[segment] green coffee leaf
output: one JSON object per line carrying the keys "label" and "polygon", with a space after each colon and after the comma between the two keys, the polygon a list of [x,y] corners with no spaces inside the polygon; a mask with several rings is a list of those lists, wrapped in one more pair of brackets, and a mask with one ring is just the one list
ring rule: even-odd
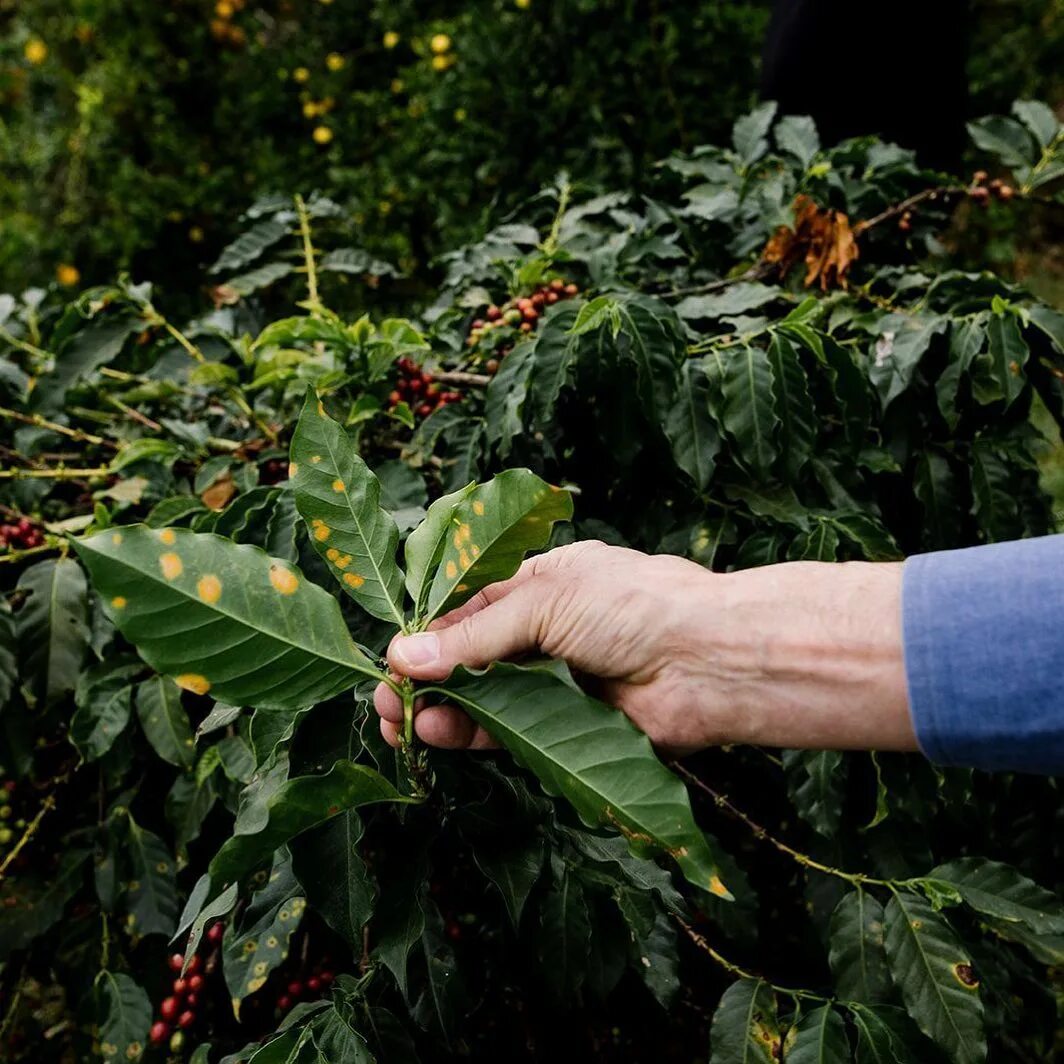
{"label": "green coffee leaf", "polygon": [[768,350],[768,358],[771,369],[779,429],[778,436],[782,460],[791,477],[797,477],[812,451],[817,433],[816,411],[808,387],[808,380],[794,347],[785,335],[777,333],[773,337]]}
{"label": "green coffee leaf", "polygon": [[829,962],[834,977],[836,993],[842,999],[869,1004],[875,1004],[891,1000],[894,995],[884,945],[884,910],[879,901],[862,889],[858,888],[845,894],[831,916]]}
{"label": "green coffee leaf", "polygon": [[664,422],[664,430],[671,444],[676,465],[689,476],[699,491],[705,491],[712,477],[721,445],[720,433],[710,410],[710,386],[700,362],[691,360],[681,370],[680,386],[675,401]]}
{"label": "green coffee leaf", "polygon": [[888,902],[885,912],[885,945],[892,975],[909,1012],[922,1032],[932,1039],[958,1064],[979,1064],[986,1059],[987,1051],[979,986],[970,958],[946,921],[925,899],[909,893],[898,893]]}
{"label": "green coffee leaf", "polygon": [[140,723],[149,742],[157,754],[164,760],[180,768],[189,769],[195,763],[195,746],[187,714],[181,702],[181,691],[173,681],[163,676],[156,675],[138,686],[136,690],[135,702]]}
{"label": "green coffee leaf", "polygon": [[448,539],[456,526],[455,516],[458,505],[472,493],[477,485],[470,483],[466,487],[437,499],[429,507],[425,517],[406,539],[404,546],[404,556],[406,564],[406,588],[414,604],[415,617],[421,616],[431,585],[432,579],[439,565]]}
{"label": "green coffee leaf", "polygon": [[730,986],[723,995],[713,1016],[710,1035],[710,1064],[777,1064],[782,1057],[782,1037],[778,1020],[774,995],[770,987],[762,980],[741,979]]}
{"label": "green coffee leaf", "polygon": [[31,695],[45,706],[53,704],[64,695],[74,690],[89,642],[87,586],[84,572],[76,562],[67,557],[39,562],[26,569],[20,576],[17,587],[29,594],[16,616],[22,683]]}
{"label": "green coffee leaf", "polygon": [[840,751],[788,750],[783,755],[789,795],[800,815],[819,833],[828,838],[833,837],[838,829],[844,804],[844,793],[848,764]]}
{"label": "green coffee leaf", "polygon": [[257,548],[182,529],[150,530],[140,525],[95,535],[78,543],[78,551],[88,568],[110,618],[155,670],[173,677],[179,687],[203,695],[209,691],[223,701],[241,705],[263,704],[294,709],[324,699],[353,686],[362,677],[380,678],[370,659],[352,642],[334,598],[286,564],[272,559]]}
{"label": "green coffee leaf", "polygon": [[116,667],[106,662],[85,672],[79,681],[74,700],[78,707],[70,722],[70,738],[85,762],[97,760],[105,755],[125,729],[130,719],[134,677],[142,670],[139,665],[120,664]]}
{"label": "green coffee leaf", "polygon": [[721,417],[725,430],[734,441],[743,460],[760,478],[765,479],[778,453],[774,438],[779,422],[777,413],[772,364],[766,351],[749,344],[726,349],[715,356],[719,363],[722,400]]}
{"label": "green coffee leaf", "polygon": [[655,756],[649,741],[624,715],[588,697],[550,671],[501,663],[482,673],[458,669],[440,692],[464,709],[538,778],[550,795],[566,797],[589,826],[609,825],[622,833],[638,856],[664,851],[674,858],[690,882],[720,897],[730,897],[705,837],[695,824],[685,786]]}
{"label": "green coffee leaf", "polygon": [[[787,1064],[847,1064],[850,1060],[850,1050],[845,1024],[839,1012],[827,1005],[814,1009],[802,1016],[794,1030],[793,1041],[786,1055]],[[789,1033],[788,1043],[792,1037]]]}
{"label": "green coffee leaf", "polygon": [[175,863],[167,847],[157,835],[141,827],[129,816],[127,839],[132,878],[126,885],[126,902],[131,930],[139,936],[158,933],[169,937],[175,929],[179,912]]}
{"label": "green coffee leaf", "polygon": [[118,1064],[134,1064],[141,1060],[148,1043],[148,1036],[152,1018],[152,1006],[146,991],[128,975],[104,970],[97,975],[94,987],[99,1006],[99,1038],[100,1054],[104,1060]]}
{"label": "green coffee leaf", "polygon": [[553,998],[559,1002],[568,1002],[577,994],[584,980],[589,952],[591,931],[586,900],[579,880],[564,869],[542,901],[540,912],[540,924],[537,942],[542,972]]}
{"label": "green coffee leaf", "polygon": [[874,1007],[847,1004],[857,1035],[856,1064],[909,1064],[926,1058],[931,1048],[916,1029],[904,1010],[898,1008]]}
{"label": "green coffee leaf", "polygon": [[[554,522],[569,519],[572,514],[572,499],[569,493],[553,487],[527,470],[515,469],[505,471],[459,500],[449,518],[449,528],[430,587],[423,624],[459,606],[486,585],[509,578],[516,572],[526,554],[544,547],[548,542]],[[433,534],[425,538],[431,542]]]}
{"label": "green coffee leaf", "polygon": [[264,802],[264,822],[258,818],[250,825],[237,823],[234,836],[227,841],[211,861],[209,869],[213,883],[218,887],[236,881],[256,867],[263,857],[302,832],[326,821],[344,811],[379,802],[409,803],[414,800],[402,795],[380,774],[364,766],[348,761],[337,761],[330,771],[322,775],[299,777],[282,784]]}
{"label": "green coffee leaf", "polygon": [[537,835],[493,847],[481,842],[474,850],[473,856],[478,867],[498,890],[502,898],[511,921],[515,929],[519,926],[522,912],[530,894],[541,876],[546,855],[545,841]]}
{"label": "green coffee leaf", "polygon": [[405,620],[403,609],[403,574],[396,561],[399,534],[394,518],[380,504],[380,484],[340,424],[330,418],[311,389],[308,394],[292,440],[290,475],[297,507],[307,525],[311,541],[345,591],[369,613],[402,626]]}
{"label": "green coffee leaf", "polygon": [[956,890],[970,907],[980,913],[1011,923],[1022,923],[1036,934],[1045,935],[1064,934],[1064,902],[1056,895],[1040,886],[1009,865],[979,857],[965,857],[937,866],[925,878],[946,883]]}

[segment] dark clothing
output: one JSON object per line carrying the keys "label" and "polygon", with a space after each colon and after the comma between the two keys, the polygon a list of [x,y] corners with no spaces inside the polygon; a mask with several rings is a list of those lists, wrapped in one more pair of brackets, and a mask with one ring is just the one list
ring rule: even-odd
{"label": "dark clothing", "polygon": [[957,171],[964,147],[968,92],[966,74],[967,0],[900,0],[878,4],[848,0],[777,0],[763,54],[762,96],[779,102],[782,113],[812,115],[827,145],[855,135],[874,134],[915,150],[925,166]]}

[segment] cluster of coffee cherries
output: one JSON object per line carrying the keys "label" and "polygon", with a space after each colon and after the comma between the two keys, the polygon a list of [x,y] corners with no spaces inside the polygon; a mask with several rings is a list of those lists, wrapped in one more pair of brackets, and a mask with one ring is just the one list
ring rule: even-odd
{"label": "cluster of coffee cherries", "polygon": [[1015,195],[1015,188],[998,178],[988,180],[989,175],[986,171],[980,170],[973,174],[972,183],[968,190],[969,197],[980,206],[986,206],[992,197],[1004,202],[1010,201]]}
{"label": "cluster of coffee cherries", "polygon": [[560,277],[538,286],[529,296],[517,297],[501,305],[488,305],[483,318],[472,320],[466,343],[477,354],[489,352],[483,367],[490,376],[498,371],[500,359],[512,349],[513,343],[520,335],[532,333],[546,309],[560,301],[573,298],[579,294],[579,287],[574,283],[567,283]]}
{"label": "cluster of coffee cherries", "polygon": [[405,401],[419,418],[426,418],[442,406],[461,401],[462,395],[459,391],[445,391],[442,385],[434,379],[433,374],[406,357],[398,360],[399,378],[395,388],[388,397],[389,407],[394,408]]}
{"label": "cluster of coffee cherries", "polygon": [[15,840],[15,833],[26,828],[26,820],[21,818],[15,819],[16,813],[13,803],[18,786],[14,780],[6,780],[0,787],[0,856],[4,855]]}
{"label": "cluster of coffee cherries", "polygon": [[277,1010],[283,1015],[301,1001],[308,1001],[320,998],[334,981],[335,976],[325,965],[325,960],[312,970],[312,974],[304,979],[292,979],[283,988],[276,1001]]}
{"label": "cluster of coffee cherries", "polygon": [[[172,994],[163,1000],[159,1008],[159,1019],[151,1026],[149,1038],[153,1045],[161,1045],[169,1040],[169,1047],[172,1052],[178,1052],[184,1045],[184,1032],[195,1024],[197,1018],[196,1009],[199,1004],[205,980],[201,955],[195,954],[190,958],[185,969],[185,955],[176,952],[168,959],[169,968],[175,975],[172,985]],[[215,948],[220,945],[224,932],[224,924],[216,921],[206,932],[205,938],[209,948]]]}
{"label": "cluster of coffee cherries", "polygon": [[41,546],[44,542],[44,536],[42,530],[27,518],[23,517],[15,521],[0,525],[0,551],[7,549],[26,549]]}

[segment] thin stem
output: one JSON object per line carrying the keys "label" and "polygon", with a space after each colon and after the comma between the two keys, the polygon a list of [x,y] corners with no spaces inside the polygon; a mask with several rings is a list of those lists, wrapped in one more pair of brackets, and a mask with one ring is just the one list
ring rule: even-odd
{"label": "thin stem", "polygon": [[874,885],[892,888],[897,881],[880,879],[861,873],[851,873],[825,864],[779,840],[718,792],[692,773],[677,761],[671,761],[670,767],[689,782],[709,796],[719,808],[723,809],[742,822],[751,830],[755,837],[768,843],[803,867],[845,880],[855,885]]}
{"label": "thin stem", "polygon": [[298,215],[303,248],[308,291],[308,308],[313,316],[319,316],[323,307],[319,298],[316,259],[316,254],[313,244],[309,215],[306,204],[301,195],[296,195],[295,202]]}
{"label": "thin stem", "polygon": [[28,961],[24,960],[9,1004],[5,1012],[3,1020],[0,1024],[0,1047],[5,1046],[8,1034],[18,1010],[22,996]]}
{"label": "thin stem", "polygon": [[110,474],[110,466],[105,466],[90,468],[68,468],[60,466],[52,468],[40,469],[14,469],[0,470],[0,479],[53,479],[62,480],[100,477]]}
{"label": "thin stem", "polygon": [[567,178],[562,178],[559,188],[558,206],[548,236],[542,247],[543,253],[550,256],[554,255],[557,250],[561,226],[568,208],[572,190],[571,185]]}
{"label": "thin stem", "polygon": [[909,197],[890,207],[869,219],[857,222],[853,227],[853,233],[855,237],[887,221],[891,220],[904,214],[925,201],[933,201],[939,198],[965,194],[968,190],[961,186],[949,185],[926,189]]}
{"label": "thin stem", "polygon": [[98,446],[107,446],[117,449],[118,445],[114,442],[80,429],[69,427],[49,420],[38,414],[27,414],[0,406],[0,417],[47,429],[75,440]]}
{"label": "thin stem", "polygon": [[199,363],[204,364],[207,360],[202,351],[182,332],[175,326],[161,315],[155,312],[157,321],[167,332],[186,352],[192,358]]}
{"label": "thin stem", "polygon": [[490,375],[459,371],[442,371],[433,373],[433,379],[441,383],[464,385],[476,387],[487,387],[493,379]]}
{"label": "thin stem", "polygon": [[62,549],[62,543],[53,543],[55,542],[21,550],[11,551],[0,556],[0,565],[5,564],[15,564],[29,557],[52,552]]}
{"label": "thin stem", "polygon": [[403,706],[403,735],[404,745],[408,750],[414,742],[414,705],[416,694],[413,683],[409,678],[404,678],[399,685]]}
{"label": "thin stem", "polygon": [[113,396],[107,396],[107,401],[131,419],[143,425],[154,432],[159,432],[163,431],[163,426],[120,400]]}
{"label": "thin stem", "polygon": [[763,982],[775,992],[796,999],[811,1000],[823,1003],[830,1003],[833,999],[816,994],[810,991],[777,985],[731,961],[714,948],[705,938],[678,915],[673,914],[673,918],[697,947],[708,955],[721,967],[730,974],[741,979]]}
{"label": "thin stem", "polygon": [[[37,832],[44,817],[56,807],[55,789],[44,800],[33,820],[28,824],[21,837],[0,863],[0,881],[4,880],[8,868],[15,860],[23,848],[30,842]],[[67,772],[53,780],[56,790],[68,781],[71,773]]]}
{"label": "thin stem", "polygon": [[13,335],[4,328],[0,327],[0,340],[7,344],[36,357],[46,359],[51,357],[48,352],[32,344],[18,338]]}

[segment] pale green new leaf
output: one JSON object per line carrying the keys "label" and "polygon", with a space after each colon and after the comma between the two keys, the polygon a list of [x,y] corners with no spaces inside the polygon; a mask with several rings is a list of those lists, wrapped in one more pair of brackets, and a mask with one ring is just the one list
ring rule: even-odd
{"label": "pale green new leaf", "polygon": [[147,1044],[152,1018],[151,1002],[145,990],[128,975],[102,970],[96,978],[95,987],[100,1007],[99,1042],[100,1054],[105,1061],[126,1064],[134,1064],[142,1059]]}
{"label": "pale green new leaf", "polygon": [[648,739],[623,714],[587,696],[549,670],[500,663],[480,674],[458,668],[441,692],[464,709],[538,778],[548,793],[568,799],[588,826],[610,825],[626,836],[634,853],[642,856],[661,851],[673,857],[691,883],[720,897],[730,897],[705,837],[695,823],[685,787],[656,757]]}
{"label": "pale green new leaf", "polygon": [[501,473],[460,500],[450,516],[449,527],[428,594],[424,623],[459,606],[486,585],[509,578],[516,572],[526,554],[544,547],[548,542],[554,522],[569,519],[572,514],[572,496],[567,492],[551,486],[526,469],[512,469]]}
{"label": "pale green new leaf", "polygon": [[777,1016],[775,998],[772,990],[763,980],[741,979],[730,986],[723,995],[713,1016],[710,1035],[710,1064],[777,1064],[782,1056],[782,1039]]}
{"label": "pale green new leaf", "polygon": [[259,817],[252,823],[253,831],[241,831],[242,824],[238,821],[234,834],[221,848],[210,863],[209,871],[216,888],[236,881],[259,864],[264,856],[302,832],[326,821],[344,811],[379,802],[409,803],[415,800],[404,796],[376,771],[349,761],[337,761],[326,774],[299,777],[282,784],[264,802],[264,824]]}
{"label": "pale green new leaf", "polygon": [[404,556],[406,564],[406,588],[414,604],[415,618],[420,617],[434,576],[448,539],[456,528],[455,513],[457,506],[472,493],[477,485],[470,483],[465,487],[438,499],[430,505],[424,518],[406,539],[404,546]]}
{"label": "pale green new leaf", "polygon": [[180,768],[189,769],[195,763],[195,747],[188,716],[181,702],[181,691],[173,681],[163,676],[156,675],[138,686],[135,698],[136,708],[141,725],[148,740],[157,754],[164,760]]}
{"label": "pale green new leaf", "polygon": [[979,1064],[986,1059],[987,1045],[984,1030],[983,1007],[970,959],[947,922],[925,899],[909,893],[898,893],[888,902],[885,912],[885,946],[893,978],[909,1012],[919,1028],[942,1048],[956,1064]]}
{"label": "pale green new leaf", "polygon": [[286,564],[272,559],[257,547],[236,544],[216,536],[179,529],[150,530],[140,525],[102,533],[79,542],[77,548],[89,571],[109,617],[155,670],[174,678],[179,687],[238,705],[267,705],[293,709],[324,700],[355,685],[361,677],[380,678],[375,666],[350,637],[334,598]]}
{"label": "pale green new leaf", "polygon": [[380,484],[341,425],[329,417],[313,391],[309,391],[292,440],[290,474],[297,507],[308,527],[311,541],[346,592],[370,614],[403,626],[403,574],[396,561],[399,534],[395,519],[380,504]]}
{"label": "pale green new leaf", "polygon": [[1007,922],[1024,924],[1037,934],[1047,935],[1064,934],[1064,904],[1058,896],[1037,884],[1007,864],[979,857],[964,857],[940,865],[930,871],[926,878],[945,882],[958,891],[966,903],[978,912]]}
{"label": "pale green new leaf", "polygon": [[[800,1019],[793,1033],[793,1042],[786,1055],[786,1064],[847,1064],[850,1060],[850,1050],[845,1024],[840,1014],[830,1006],[825,1005],[808,1012]],[[788,1034],[788,1043],[792,1036]]]}

